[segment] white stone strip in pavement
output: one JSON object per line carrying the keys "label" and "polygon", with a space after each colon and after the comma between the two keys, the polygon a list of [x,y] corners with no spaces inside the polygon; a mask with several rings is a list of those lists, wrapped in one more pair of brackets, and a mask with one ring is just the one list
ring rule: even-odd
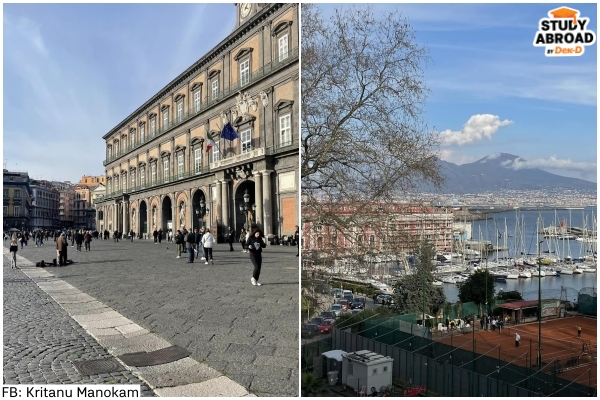
{"label": "white stone strip in pavement", "polygon": [[[155,335],[94,298],[63,281],[44,269],[36,268],[34,263],[17,254],[19,269],[51,297],[81,326],[115,357],[134,352],[154,351],[172,346],[169,342]],[[132,367],[119,362],[139,378],[146,382],[160,397],[257,397],[245,388],[216,370],[189,357],[177,361],[161,365],[145,367]],[[8,249],[3,247],[4,254],[10,256]]]}

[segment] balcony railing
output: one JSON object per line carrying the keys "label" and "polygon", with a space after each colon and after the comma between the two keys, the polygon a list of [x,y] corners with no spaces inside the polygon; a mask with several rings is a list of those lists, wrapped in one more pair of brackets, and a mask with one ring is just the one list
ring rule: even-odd
{"label": "balcony railing", "polygon": [[[193,107],[186,112],[185,111],[181,117],[174,113],[173,117],[166,126],[157,127],[154,134],[150,133],[142,140],[138,141],[133,145],[120,147],[120,151],[107,158],[103,163],[104,166],[115,160],[116,160],[147,143],[155,138],[180,125],[211,107],[220,102],[225,98],[239,91],[242,87],[239,81],[220,91],[218,96],[214,99],[210,96],[204,98],[204,102],[201,103],[199,107]],[[289,57],[281,61],[275,61],[267,64],[263,67],[252,73],[248,83],[243,86],[247,86],[269,74],[282,68],[298,59],[298,48],[296,47],[289,52]]]}
{"label": "balcony railing", "polygon": [[217,169],[217,168],[237,163],[238,162],[252,159],[257,157],[264,156],[265,152],[265,148],[255,149],[242,154],[236,155],[210,164],[210,169]]}

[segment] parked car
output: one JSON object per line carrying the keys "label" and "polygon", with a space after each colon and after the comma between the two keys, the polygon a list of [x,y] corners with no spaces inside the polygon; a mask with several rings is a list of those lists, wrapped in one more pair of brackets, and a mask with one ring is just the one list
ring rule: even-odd
{"label": "parked car", "polygon": [[332,308],[328,311],[335,313],[336,317],[338,317],[342,315],[343,311],[342,306],[339,304],[334,304],[330,307]]}
{"label": "parked car", "polygon": [[365,308],[365,299],[363,298],[355,298],[351,304],[350,308],[353,310],[357,309],[361,309],[361,310]]}
{"label": "parked car", "polygon": [[341,300],[339,300],[338,303],[339,304],[341,305],[343,310],[345,311],[348,310],[350,305],[348,301],[343,299]]}
{"label": "parked car", "polygon": [[331,311],[325,311],[321,313],[320,317],[324,319],[335,319],[337,316],[335,312]]}
{"label": "parked car", "polygon": [[343,299],[348,301],[348,303],[352,303],[352,302],[354,298],[355,297],[351,294],[345,294],[343,298]]}
{"label": "parked car", "polygon": [[329,333],[331,330],[333,326],[334,322],[334,320],[328,319],[326,320],[325,320],[319,325],[319,329],[320,333]]}
{"label": "parked car", "polygon": [[322,320],[328,319],[324,317],[314,317],[314,318],[310,320],[309,324],[314,324],[318,326],[319,325],[324,321]]}
{"label": "parked car", "polygon": [[384,299],[385,301],[385,305],[391,305],[395,304],[395,300],[392,295],[386,294],[381,294],[377,296],[376,301],[377,304],[384,304]]}
{"label": "parked car", "polygon": [[332,289],[332,292],[331,292],[334,298],[342,298],[343,294],[342,295],[342,290],[338,288],[336,288]]}
{"label": "parked car", "polygon": [[301,329],[301,338],[311,338],[315,336],[320,330],[319,325],[310,323],[312,324],[307,324],[302,326]]}

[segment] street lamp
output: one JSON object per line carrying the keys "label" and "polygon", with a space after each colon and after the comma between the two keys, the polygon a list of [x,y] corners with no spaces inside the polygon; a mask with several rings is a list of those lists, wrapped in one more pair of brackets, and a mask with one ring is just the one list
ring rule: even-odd
{"label": "street lamp", "polygon": [[[206,207],[206,203],[204,199],[205,198],[202,198],[199,203],[199,209],[196,210],[196,214],[198,219],[198,223],[200,224],[200,216],[204,217],[204,215],[208,215],[209,211],[210,210]],[[202,227],[205,227],[205,221],[204,222],[203,220]]]}
{"label": "street lamp", "polygon": [[245,214],[246,223],[245,224],[245,228],[249,230],[248,217],[248,213],[249,211],[254,213],[256,210],[256,203],[251,206],[250,205],[250,196],[248,190],[249,189],[246,189],[243,196],[243,201],[244,202],[239,205],[239,209],[241,214]]}
{"label": "street lamp", "polygon": [[541,348],[541,329],[542,311],[541,288],[541,244],[545,241],[540,241],[538,244],[538,305],[539,309],[538,314],[538,358],[537,362],[538,366],[538,370],[540,370],[542,366],[541,365],[542,361]]}

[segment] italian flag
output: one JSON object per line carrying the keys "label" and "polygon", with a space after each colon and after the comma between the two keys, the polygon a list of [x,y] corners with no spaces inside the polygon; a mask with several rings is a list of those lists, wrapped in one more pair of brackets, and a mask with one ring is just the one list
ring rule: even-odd
{"label": "italian flag", "polygon": [[212,137],[208,131],[207,133],[207,137],[206,142],[207,140],[206,147],[206,152],[210,152],[209,151],[212,147],[216,146],[216,145]]}

